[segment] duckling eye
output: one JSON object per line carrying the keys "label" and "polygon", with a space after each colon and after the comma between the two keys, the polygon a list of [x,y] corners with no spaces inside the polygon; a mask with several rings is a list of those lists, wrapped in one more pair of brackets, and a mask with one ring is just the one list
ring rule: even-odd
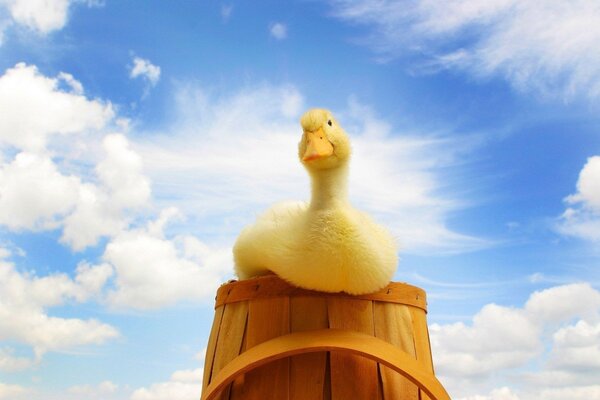
{"label": "duckling eye", "polygon": [[331,120],[327,120],[329,121],[327,122],[329,126],[332,126],[332,121]]}

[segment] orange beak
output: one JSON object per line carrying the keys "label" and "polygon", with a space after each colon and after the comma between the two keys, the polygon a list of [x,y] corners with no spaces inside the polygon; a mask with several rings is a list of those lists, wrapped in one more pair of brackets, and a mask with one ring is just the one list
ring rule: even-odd
{"label": "orange beak", "polygon": [[319,129],[313,132],[305,131],[307,147],[302,159],[304,161],[310,161],[330,156],[333,154],[333,145],[329,142],[321,127]]}

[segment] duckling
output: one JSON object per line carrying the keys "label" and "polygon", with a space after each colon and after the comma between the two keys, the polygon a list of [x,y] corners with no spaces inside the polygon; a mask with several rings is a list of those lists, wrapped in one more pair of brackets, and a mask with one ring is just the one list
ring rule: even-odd
{"label": "duckling", "polygon": [[298,147],[300,160],[310,175],[312,192],[309,203],[284,203],[275,206],[257,218],[256,222],[242,230],[233,248],[236,275],[242,280],[272,272],[297,287],[327,292],[345,292],[351,294],[362,294],[374,292],[388,284],[396,269],[398,260],[397,242],[385,228],[375,223],[368,215],[353,208],[348,199],[347,187],[348,167],[351,151],[349,138],[329,111],[322,109],[311,109],[301,117],[303,134]]}

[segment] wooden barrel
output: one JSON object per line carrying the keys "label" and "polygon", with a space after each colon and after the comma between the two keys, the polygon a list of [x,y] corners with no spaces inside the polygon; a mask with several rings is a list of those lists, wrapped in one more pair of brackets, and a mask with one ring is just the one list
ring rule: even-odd
{"label": "wooden barrel", "polygon": [[434,375],[426,317],[426,296],[422,289],[403,283],[391,283],[379,292],[358,296],[341,293],[332,294],[301,289],[293,286],[273,275],[242,281],[235,281],[222,285],[217,292],[214,318],[205,359],[202,400],[247,400],[309,400],[313,399],[336,400],[447,400],[449,396]]}

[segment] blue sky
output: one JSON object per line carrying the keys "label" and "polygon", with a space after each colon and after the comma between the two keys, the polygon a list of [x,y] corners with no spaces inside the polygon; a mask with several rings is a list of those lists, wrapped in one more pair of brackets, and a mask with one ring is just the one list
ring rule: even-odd
{"label": "blue sky", "polygon": [[354,148],[349,189],[353,203],[387,225],[402,244],[396,279],[422,287],[429,295],[429,319],[436,372],[455,400],[538,400],[600,398],[600,250],[600,6],[594,1],[455,0],[450,2],[349,0],[240,2],[68,0],[0,0],[0,399],[198,399],[204,350],[212,317],[212,301],[217,286],[232,277],[231,247],[239,230],[274,201],[308,199],[308,178],[296,158],[300,115],[310,107],[330,108],[349,134]]}

